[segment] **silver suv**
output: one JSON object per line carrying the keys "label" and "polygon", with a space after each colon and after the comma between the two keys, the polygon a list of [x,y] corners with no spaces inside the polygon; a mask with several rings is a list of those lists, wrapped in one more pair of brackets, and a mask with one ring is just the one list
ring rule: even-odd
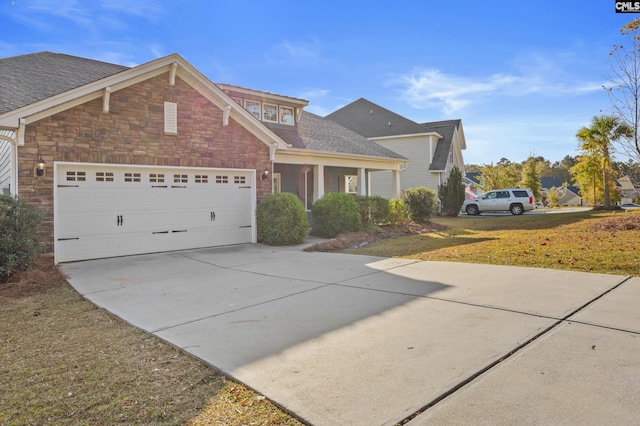
{"label": "silver suv", "polygon": [[466,200],[463,206],[463,210],[469,215],[478,215],[482,212],[510,211],[514,215],[520,215],[526,211],[531,210],[535,207],[535,200],[533,194],[530,189],[512,188],[504,189],[493,190],[471,200]]}

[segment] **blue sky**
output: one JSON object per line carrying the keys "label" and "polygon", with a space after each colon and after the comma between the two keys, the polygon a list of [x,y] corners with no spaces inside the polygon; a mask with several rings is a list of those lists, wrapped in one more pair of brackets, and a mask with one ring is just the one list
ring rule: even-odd
{"label": "blue sky", "polygon": [[595,115],[611,112],[610,102],[602,87],[611,71],[607,56],[613,44],[621,42],[620,28],[639,14],[615,14],[614,0],[538,0],[534,1],[462,0],[448,2],[428,0],[387,2],[353,0],[295,1],[143,0],[0,0],[0,58],[47,50],[132,66],[177,52],[214,82],[226,83],[310,100],[308,111],[324,116],[361,97],[418,122],[462,118],[468,148],[463,153],[466,164],[494,164],[504,157],[518,163],[533,154],[554,161],[577,154],[575,132]]}

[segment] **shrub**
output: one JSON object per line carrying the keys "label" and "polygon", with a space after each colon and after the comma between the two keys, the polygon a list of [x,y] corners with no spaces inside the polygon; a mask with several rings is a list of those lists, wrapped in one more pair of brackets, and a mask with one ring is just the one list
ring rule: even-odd
{"label": "shrub", "polygon": [[402,198],[409,210],[409,215],[411,220],[418,223],[423,223],[428,221],[430,217],[436,214],[437,210],[436,192],[425,187],[417,187],[415,188],[410,188],[402,192]]}
{"label": "shrub", "polygon": [[312,205],[313,229],[312,234],[328,238],[332,238],[341,233],[352,231],[358,231],[362,229],[362,222],[358,205],[352,196],[345,193],[334,193],[327,194]]}
{"label": "shrub", "polygon": [[447,180],[444,184],[438,186],[438,194],[442,207],[442,214],[446,216],[458,216],[465,199],[465,192],[461,172],[457,167],[453,167]]}
{"label": "shrub", "polygon": [[15,197],[0,194],[0,279],[4,279],[10,276],[15,272],[29,269],[34,263],[40,251],[40,239],[37,233],[43,219],[39,211],[34,207]]}
{"label": "shrub", "polygon": [[257,233],[258,241],[274,246],[299,244],[303,242],[307,234],[309,226],[306,211],[302,203],[294,194],[288,193],[278,193],[267,196],[257,207],[256,211]]}
{"label": "shrub", "polygon": [[359,207],[362,225],[365,226],[383,224],[389,223],[391,211],[388,200],[380,196],[356,196],[355,200]]}
{"label": "shrub", "polygon": [[389,200],[390,214],[389,219],[389,223],[393,224],[397,224],[405,222],[409,220],[409,212],[407,206],[403,200],[399,198],[394,198]]}

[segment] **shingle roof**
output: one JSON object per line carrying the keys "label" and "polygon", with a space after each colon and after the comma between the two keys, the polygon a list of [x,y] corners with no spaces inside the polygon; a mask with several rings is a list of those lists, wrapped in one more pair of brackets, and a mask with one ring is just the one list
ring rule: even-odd
{"label": "shingle roof", "polygon": [[413,134],[425,133],[425,129],[419,124],[382,107],[363,98],[361,98],[348,105],[324,117],[332,120],[367,138]]}
{"label": "shingle roof", "polygon": [[422,124],[427,132],[434,132],[440,134],[443,138],[438,143],[430,166],[430,170],[445,170],[448,159],[455,130],[461,125],[461,120],[458,119],[454,120],[450,120],[424,123]]}
{"label": "shingle roof", "polygon": [[331,120],[323,118],[310,112],[303,111],[297,129],[270,128],[270,129],[286,142],[297,148],[357,155],[364,155],[389,158],[402,159],[406,158],[365,138],[361,135],[346,128]]}
{"label": "shingle roof", "polygon": [[41,52],[0,59],[0,115],[5,113],[67,91],[128,69],[128,67],[68,55],[49,52]]}
{"label": "shingle roof", "polygon": [[433,132],[440,134],[443,138],[439,140],[429,170],[445,170],[455,130],[461,126],[461,119],[424,123],[420,124],[399,115],[363,98],[361,98],[325,117],[367,138],[422,134]]}

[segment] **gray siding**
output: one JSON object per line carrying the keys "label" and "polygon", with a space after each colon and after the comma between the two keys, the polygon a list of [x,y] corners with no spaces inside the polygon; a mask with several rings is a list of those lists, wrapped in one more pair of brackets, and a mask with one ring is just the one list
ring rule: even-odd
{"label": "gray siding", "polygon": [[[411,159],[405,171],[400,174],[400,181],[401,189],[404,190],[409,188],[425,186],[436,191],[439,184],[439,173],[430,172],[431,157],[436,147],[435,139],[430,147],[430,138],[423,136],[419,137],[408,137],[391,140],[375,140],[379,145],[392,150],[405,157]],[[392,179],[391,172],[375,172],[371,174],[371,189],[372,195],[378,195],[386,198],[390,198],[392,193]]]}

